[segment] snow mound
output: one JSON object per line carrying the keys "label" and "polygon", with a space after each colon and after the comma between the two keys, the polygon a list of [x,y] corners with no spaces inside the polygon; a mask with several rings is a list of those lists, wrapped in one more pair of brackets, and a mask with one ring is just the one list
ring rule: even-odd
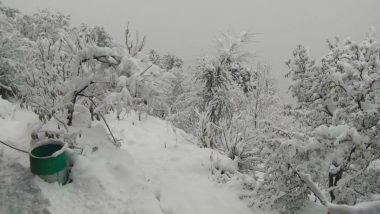
{"label": "snow mound", "polygon": [[9,102],[8,101],[3,99],[0,96],[0,118],[4,118],[9,117],[11,116],[14,110],[14,106]]}
{"label": "snow mound", "polygon": [[224,155],[222,155],[217,152],[216,153],[212,153],[210,156],[210,160],[213,168],[214,167],[216,169],[224,172],[235,173],[238,171],[238,164],[237,160],[232,160],[226,156]]}

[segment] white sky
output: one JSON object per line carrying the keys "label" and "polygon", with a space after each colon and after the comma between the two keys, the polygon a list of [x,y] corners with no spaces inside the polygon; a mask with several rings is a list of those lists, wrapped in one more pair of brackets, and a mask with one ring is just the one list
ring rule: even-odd
{"label": "white sky", "polygon": [[301,43],[311,48],[313,55],[318,57],[327,51],[325,40],[338,35],[344,38],[349,36],[355,40],[359,40],[364,37],[366,31],[372,26],[378,29],[377,38],[380,39],[380,0],[34,0],[33,0],[2,0],[3,4],[17,8],[24,12],[29,14],[43,8],[53,8],[71,16],[73,26],[82,23],[104,26],[109,33],[119,42],[123,42],[123,34],[126,23],[130,20],[132,29],[137,29],[148,36],[147,50],[152,48],[156,49],[161,53],[171,52],[181,57],[189,63],[198,55],[202,55],[213,47],[212,41],[219,32],[223,31],[236,32],[248,29],[255,33],[261,33],[256,37],[257,42],[251,48],[259,52],[259,60],[270,63],[273,69],[273,73],[278,79],[280,89],[285,92],[288,82],[283,77],[287,71],[284,61],[288,59],[296,45]]}

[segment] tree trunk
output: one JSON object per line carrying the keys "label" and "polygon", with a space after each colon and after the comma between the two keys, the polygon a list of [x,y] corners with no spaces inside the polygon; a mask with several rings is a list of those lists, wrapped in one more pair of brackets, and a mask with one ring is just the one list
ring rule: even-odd
{"label": "tree trunk", "polygon": [[68,111],[68,121],[67,125],[70,126],[72,125],[73,115],[76,102],[78,95],[79,95],[87,88],[92,84],[95,82],[91,81],[90,80],[89,84],[86,85],[81,89],[77,91],[77,90],[74,91],[72,101],[72,107],[71,105]]}

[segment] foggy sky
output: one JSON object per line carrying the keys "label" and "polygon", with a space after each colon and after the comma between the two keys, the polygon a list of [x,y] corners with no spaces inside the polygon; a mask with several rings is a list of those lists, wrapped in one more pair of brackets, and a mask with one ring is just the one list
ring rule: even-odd
{"label": "foggy sky", "polygon": [[196,56],[203,54],[213,48],[213,40],[221,31],[238,32],[244,30],[250,30],[255,33],[259,33],[251,47],[258,52],[258,59],[272,65],[273,75],[277,77],[282,94],[285,92],[289,81],[283,77],[287,70],[283,62],[291,57],[292,50],[299,44],[303,44],[311,48],[313,56],[318,57],[327,52],[326,39],[338,35],[343,38],[350,37],[357,41],[363,38],[367,30],[372,26],[378,30],[377,39],[380,39],[380,0],[185,0],[62,0],[0,0],[5,5],[11,6],[29,14],[43,8],[53,8],[70,15],[74,26],[83,23],[103,26],[114,37],[116,41],[122,43],[125,26],[129,20],[133,29],[137,29],[148,37],[146,49],[156,49],[161,53],[170,52],[182,57],[189,65]]}

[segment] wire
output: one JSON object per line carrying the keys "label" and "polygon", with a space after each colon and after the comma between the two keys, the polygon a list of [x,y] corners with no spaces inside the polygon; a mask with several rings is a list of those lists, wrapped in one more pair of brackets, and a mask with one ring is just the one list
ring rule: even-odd
{"label": "wire", "polygon": [[24,150],[20,149],[19,149],[8,144],[0,140],[0,144],[1,143],[11,148],[24,153],[28,154],[30,153]]}

